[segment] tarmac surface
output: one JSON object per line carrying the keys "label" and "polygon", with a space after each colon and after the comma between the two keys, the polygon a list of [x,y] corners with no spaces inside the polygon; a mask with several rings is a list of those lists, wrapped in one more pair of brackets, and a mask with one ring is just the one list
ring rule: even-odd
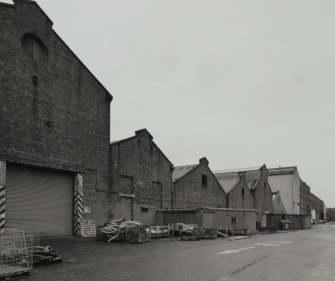
{"label": "tarmac surface", "polygon": [[155,240],[141,244],[109,243],[93,240],[95,239],[74,238],[47,240],[41,240],[42,245],[48,244],[55,248],[63,260],[62,263],[35,267],[29,276],[13,278],[13,280],[46,281],[74,280],[87,281],[128,280],[159,281],[189,280],[232,281],[250,281],[257,280],[280,281],[299,280],[303,281],[318,280],[335,280],[335,223],[315,225],[311,229],[292,232],[269,234],[258,234],[242,240],[231,241],[220,238],[213,240],[187,241],[179,241],[174,238],[167,238]]}

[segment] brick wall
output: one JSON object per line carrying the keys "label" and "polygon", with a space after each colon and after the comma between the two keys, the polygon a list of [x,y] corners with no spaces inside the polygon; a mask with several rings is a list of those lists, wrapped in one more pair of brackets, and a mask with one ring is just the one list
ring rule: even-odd
{"label": "brick wall", "polygon": [[[136,132],[136,136],[111,144],[112,181],[113,201],[115,205],[112,211],[114,218],[124,217],[129,218],[129,209],[132,215],[132,218],[146,224],[155,224],[155,208],[171,208],[171,196],[172,164],[153,141],[153,138],[147,130],[143,129]],[[122,200],[122,196],[128,196],[131,195],[135,196],[128,202],[128,209],[121,210],[118,206]]]}
{"label": "brick wall", "polygon": [[[199,160],[199,165],[186,175],[173,183],[174,197],[174,208],[187,208],[210,207],[226,207],[226,194],[211,171],[208,166],[208,161],[204,158]],[[202,182],[202,177],[206,175],[207,181],[207,186],[204,186]]]}
{"label": "brick wall", "polygon": [[[227,195],[227,207],[232,208],[244,208],[242,209],[254,208],[254,199],[248,187],[244,176],[242,176],[238,182],[235,186],[235,187],[230,190]],[[241,190],[243,189],[244,191]]]}
{"label": "brick wall", "polygon": [[300,183],[300,206],[299,204],[300,210],[300,214],[309,215],[311,215],[310,206],[310,188],[306,183],[301,180]]}
{"label": "brick wall", "polygon": [[320,220],[324,219],[325,214],[324,213],[324,202],[315,195],[312,193],[310,193],[310,201],[309,199],[310,205],[309,203],[311,210],[315,210],[315,223],[319,223],[319,219]]}
{"label": "brick wall", "polygon": [[268,174],[267,169],[265,165],[260,168],[261,174],[260,178],[257,183],[257,184],[252,190],[255,200],[255,208],[260,210],[260,211],[257,216],[257,221],[261,221],[263,212],[267,212],[271,213],[273,212],[272,191],[268,181]]}
{"label": "brick wall", "polygon": [[[15,5],[0,5],[0,55],[1,59],[0,76],[0,158],[8,161],[84,173],[84,204],[88,203],[93,211],[86,216],[102,221],[106,221],[106,211],[108,195],[96,191],[109,191],[109,153],[110,125],[109,121],[111,97],[106,90],[94,77],[52,29],[52,23],[35,2],[15,1]],[[32,58],[22,44],[22,38],[26,33],[33,34],[44,44],[45,50],[40,51],[36,57]]]}
{"label": "brick wall", "polygon": [[[250,234],[255,234],[256,232],[256,211],[244,210],[234,210],[230,209],[232,210],[216,211],[213,213],[214,223],[214,227],[216,227],[222,230],[248,230]],[[235,218],[236,223],[234,226],[232,223],[232,218]]]}

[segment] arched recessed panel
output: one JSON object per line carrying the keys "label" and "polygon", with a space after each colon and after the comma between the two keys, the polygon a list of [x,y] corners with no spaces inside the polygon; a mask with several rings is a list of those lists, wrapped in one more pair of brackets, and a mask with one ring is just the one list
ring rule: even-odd
{"label": "arched recessed panel", "polygon": [[45,45],[42,40],[35,35],[31,33],[27,33],[22,37],[22,41],[21,39],[23,49],[28,56],[33,60],[39,62],[44,62],[46,58],[47,54],[47,50]]}

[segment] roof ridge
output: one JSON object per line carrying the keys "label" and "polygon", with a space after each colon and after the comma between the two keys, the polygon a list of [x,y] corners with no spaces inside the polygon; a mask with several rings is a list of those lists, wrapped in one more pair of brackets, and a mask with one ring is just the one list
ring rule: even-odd
{"label": "roof ridge", "polygon": [[237,172],[252,171],[256,171],[260,169],[263,165],[259,166],[249,167],[242,168],[238,168],[232,169],[221,170],[213,171],[214,174],[218,174],[229,173]]}

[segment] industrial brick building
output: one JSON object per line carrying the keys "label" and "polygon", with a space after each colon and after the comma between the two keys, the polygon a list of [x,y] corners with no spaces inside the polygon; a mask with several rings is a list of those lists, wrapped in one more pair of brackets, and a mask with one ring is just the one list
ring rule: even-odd
{"label": "industrial brick building", "polygon": [[173,183],[172,187],[173,197],[173,208],[199,208],[212,207],[219,208],[226,207],[226,194],[218,181],[208,166],[208,160],[205,158],[200,158],[199,164],[175,167],[173,171]]}
{"label": "industrial brick building", "polygon": [[303,215],[311,217],[313,223],[317,223],[325,217],[325,207],[324,202],[312,193],[309,185],[301,179],[298,171],[297,167],[293,166],[294,167],[285,167],[273,168],[269,169],[269,181],[274,192],[275,191],[279,191],[287,214],[298,215]]}
{"label": "industrial brick building", "polygon": [[112,97],[109,93],[64,42],[52,28],[52,22],[35,1],[14,0],[14,4],[0,3],[0,133],[0,227],[17,228],[38,232],[43,236],[53,236],[79,234],[79,228],[82,218],[93,218],[99,225],[109,219],[110,164],[109,157],[110,127],[110,104]]}
{"label": "industrial brick building", "polygon": [[238,174],[237,178],[235,173],[214,173],[220,184],[225,191],[227,195],[227,208],[234,208],[249,209],[254,208],[255,203],[254,202],[254,198],[247,184],[245,175],[246,176],[245,172],[243,172]]}
{"label": "industrial brick building", "polygon": [[310,193],[310,201],[311,215],[312,223],[316,223],[315,224],[319,223],[320,220],[324,220],[325,218],[325,207],[324,202],[315,195],[312,193]]}
{"label": "industrial brick building", "polygon": [[[215,172],[215,175],[222,180],[222,184],[225,184],[223,181],[226,181],[226,184],[231,183],[235,182],[237,183],[242,175],[245,179],[248,188],[253,197],[253,208],[258,209],[257,218],[257,225],[258,229],[261,225],[265,226],[266,222],[265,214],[270,214],[273,212],[272,199],[272,191],[268,181],[268,172],[265,164],[260,167],[240,169],[229,170],[219,171]],[[243,200],[239,200],[239,205],[243,203]],[[249,205],[252,201],[250,199],[248,203]],[[238,193],[242,194],[242,189]],[[244,194],[247,194],[245,190],[244,189]],[[243,185],[243,178],[242,183]]]}
{"label": "industrial brick building", "polygon": [[335,221],[335,208],[326,208],[326,219],[329,221]]}
{"label": "industrial brick building", "polygon": [[135,131],[135,136],[111,143],[111,161],[112,165],[111,170],[112,193],[111,195],[112,201],[111,218],[123,218],[137,220],[145,224],[156,224],[156,208],[172,208],[172,200],[171,185],[173,165],[155,143],[152,136],[146,129]]}

